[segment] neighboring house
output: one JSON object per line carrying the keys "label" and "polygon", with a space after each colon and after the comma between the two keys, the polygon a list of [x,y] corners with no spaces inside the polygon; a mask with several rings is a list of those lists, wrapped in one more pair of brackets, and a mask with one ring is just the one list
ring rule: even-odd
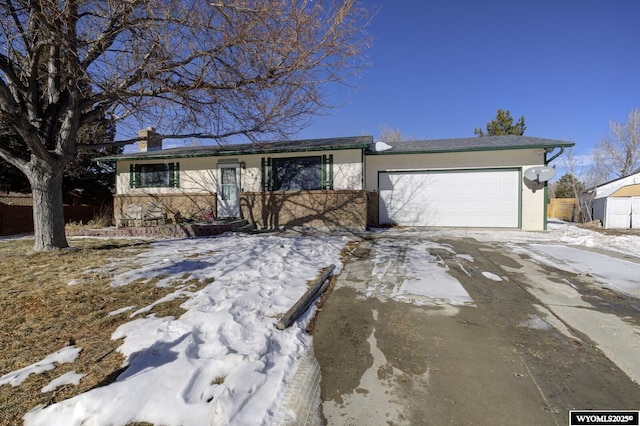
{"label": "neighboring house", "polygon": [[569,142],[521,136],[490,136],[459,139],[401,142],[380,149],[381,143],[374,144],[372,136],[366,136],[219,146],[201,146],[160,149],[161,143],[150,134],[148,140],[140,144],[143,151],[96,159],[117,162],[117,193],[114,199],[114,210],[117,222],[129,204],[146,205],[151,202],[162,202],[170,218],[217,218],[244,217],[259,228],[306,227],[334,230],[339,229],[362,230],[371,225],[489,227],[543,230],[546,226],[544,185],[523,180],[524,169],[535,166],[546,166],[552,151],[574,145]]}
{"label": "neighboring house", "polygon": [[600,220],[604,228],[640,228],[640,172],[626,177],[613,180],[595,188],[591,193],[595,193],[592,202],[592,214],[594,220]]}

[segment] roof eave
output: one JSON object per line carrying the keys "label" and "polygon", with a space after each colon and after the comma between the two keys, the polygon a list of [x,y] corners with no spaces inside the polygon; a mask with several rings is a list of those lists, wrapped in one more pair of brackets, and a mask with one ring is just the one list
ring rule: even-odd
{"label": "roof eave", "polygon": [[479,147],[465,148],[445,149],[423,150],[417,150],[395,151],[392,149],[384,151],[375,151],[365,152],[366,155],[391,155],[414,154],[425,154],[448,153],[467,152],[490,151],[520,150],[527,149],[543,149],[565,147],[571,147],[575,145],[575,143],[557,143],[559,144],[536,145],[516,146],[494,147]]}
{"label": "roof eave", "polygon": [[371,147],[371,143],[359,143],[359,144],[331,147],[326,146],[322,147],[288,148],[281,148],[248,150],[226,151],[212,152],[208,151],[185,153],[175,153],[158,151],[157,154],[137,153],[133,153],[129,155],[123,155],[107,157],[100,157],[92,160],[106,162],[110,161],[161,160],[180,158],[215,157],[221,157],[245,155],[261,155],[283,153],[297,153],[325,151],[332,151],[356,149],[367,149]]}

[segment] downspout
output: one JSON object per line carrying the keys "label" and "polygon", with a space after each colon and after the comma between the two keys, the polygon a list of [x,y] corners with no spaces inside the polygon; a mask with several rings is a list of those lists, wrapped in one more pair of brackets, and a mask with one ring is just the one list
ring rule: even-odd
{"label": "downspout", "polygon": [[[560,148],[560,151],[555,155],[549,159],[545,159],[545,166],[546,166],[555,159],[559,157],[564,151],[564,147],[562,145]],[[545,151],[545,156],[546,158],[546,154],[552,152],[554,148],[550,150],[552,151]]]}
{"label": "downspout", "polygon": [[[543,207],[544,205],[543,215],[544,219],[543,228],[546,231],[548,228],[548,217],[547,213],[549,201],[548,188],[548,183],[545,183],[544,190],[544,202]],[[548,164],[560,156],[564,151],[564,147],[560,145],[560,151],[549,159],[546,158],[546,154],[553,152],[554,148],[550,150],[545,150],[545,162],[544,163],[546,167]]]}

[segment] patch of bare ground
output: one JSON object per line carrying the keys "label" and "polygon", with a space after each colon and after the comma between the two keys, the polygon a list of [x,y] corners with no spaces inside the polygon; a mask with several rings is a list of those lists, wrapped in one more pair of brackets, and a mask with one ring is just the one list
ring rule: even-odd
{"label": "patch of bare ground", "polygon": [[[0,425],[18,425],[27,411],[39,405],[49,405],[114,381],[123,370],[124,357],[116,350],[121,343],[110,338],[117,327],[131,320],[131,310],[113,316],[108,313],[133,305],[138,309],[149,305],[180,287],[195,292],[209,282],[178,281],[169,287],[160,288],[155,285],[156,280],[138,281],[122,286],[111,286],[112,277],[127,268],[126,260],[147,249],[147,244],[128,240],[80,239],[71,241],[75,248],[41,253],[31,253],[32,239],[0,240],[0,360],[0,377],[30,365],[70,344],[81,347],[82,351],[75,362],[57,365],[54,370],[29,376],[20,386],[12,387],[9,383],[0,387]],[[78,385],[64,385],[53,391],[44,393],[40,390],[54,379],[70,371],[85,375]],[[184,311],[180,308],[184,297],[156,305],[147,314],[179,317]],[[120,266],[106,268],[114,259],[121,259]]]}
{"label": "patch of bare ground", "polygon": [[601,233],[607,235],[618,236],[627,235],[631,235],[640,236],[640,228],[618,229],[612,229],[604,228],[599,225],[595,225],[592,223],[577,223],[576,226],[580,228],[587,229]]}

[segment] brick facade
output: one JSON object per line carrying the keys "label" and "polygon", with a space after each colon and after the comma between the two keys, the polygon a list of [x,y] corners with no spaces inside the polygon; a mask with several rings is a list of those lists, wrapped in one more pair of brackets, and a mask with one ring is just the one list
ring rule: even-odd
{"label": "brick facade", "polygon": [[372,191],[367,192],[367,226],[379,226],[379,199],[378,192]]}
{"label": "brick facade", "polygon": [[[316,191],[267,192],[244,192],[240,194],[241,217],[260,229],[272,229],[298,227],[306,227],[325,230],[365,230],[369,220],[369,194],[365,191],[340,191],[318,190]],[[128,204],[139,204],[143,206],[143,215],[147,204],[154,202],[161,202],[165,209],[168,221],[174,222],[179,211],[179,218],[201,221],[209,219],[212,212],[215,217],[216,207],[216,194],[182,194],[147,194],[115,195],[114,200],[114,209],[115,223],[120,224],[120,220]]]}
{"label": "brick facade", "polygon": [[123,213],[129,204],[139,204],[143,206],[143,215],[149,203],[156,202],[162,202],[169,221],[175,221],[176,217],[198,221],[204,220],[211,215],[215,215],[216,209],[216,194],[205,193],[195,194],[182,193],[178,194],[140,194],[114,195],[114,219],[116,224],[120,224]]}
{"label": "brick facade", "polygon": [[316,190],[314,191],[268,192],[246,192],[241,194],[240,204],[242,216],[259,229],[272,229],[298,227],[306,227],[324,230],[347,230],[354,231],[365,230],[367,225],[367,192],[359,190],[344,190],[338,191]]}

